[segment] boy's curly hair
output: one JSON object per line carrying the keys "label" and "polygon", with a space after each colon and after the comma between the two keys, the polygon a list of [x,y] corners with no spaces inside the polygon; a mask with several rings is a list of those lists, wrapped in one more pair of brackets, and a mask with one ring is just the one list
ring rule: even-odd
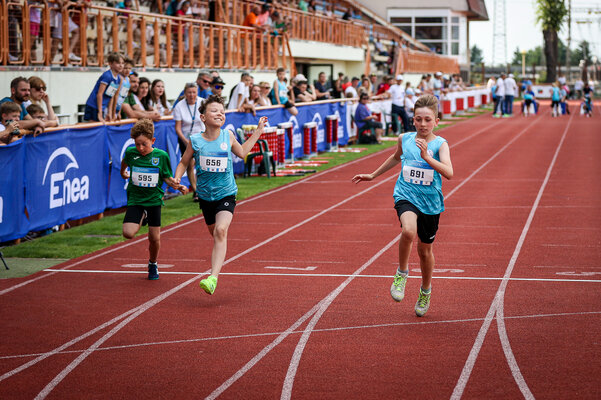
{"label": "boy's curly hair", "polygon": [[132,128],[130,136],[134,139],[142,135],[149,139],[153,139],[154,135],[154,126],[153,122],[149,119],[144,118],[137,121]]}
{"label": "boy's curly hair", "polygon": [[428,108],[432,110],[436,118],[439,118],[439,114],[438,110],[439,106],[438,99],[433,95],[428,94],[424,94],[419,97],[414,106],[414,111],[420,108]]}
{"label": "boy's curly hair", "polygon": [[208,105],[212,103],[216,103],[221,104],[225,109],[225,103],[223,97],[218,95],[210,95],[201,105],[199,108],[199,112],[200,114],[204,114]]}

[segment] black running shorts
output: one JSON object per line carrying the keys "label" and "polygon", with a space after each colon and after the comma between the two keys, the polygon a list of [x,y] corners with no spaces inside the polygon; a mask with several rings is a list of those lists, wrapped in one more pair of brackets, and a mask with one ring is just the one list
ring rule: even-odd
{"label": "black running shorts", "polygon": [[394,206],[397,212],[399,219],[402,214],[407,211],[411,211],[417,215],[417,233],[419,238],[423,243],[430,244],[434,241],[438,228],[440,214],[432,215],[424,214],[414,205],[408,201],[404,200],[399,200]]}

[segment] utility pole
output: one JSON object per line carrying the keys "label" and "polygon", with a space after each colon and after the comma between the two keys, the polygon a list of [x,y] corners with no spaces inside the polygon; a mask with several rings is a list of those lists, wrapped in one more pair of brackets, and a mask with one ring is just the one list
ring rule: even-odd
{"label": "utility pole", "polygon": [[571,4],[571,0],[568,0],[568,36],[567,40],[566,57],[566,78],[569,83],[570,79],[570,59],[571,37],[571,10],[572,12]]}

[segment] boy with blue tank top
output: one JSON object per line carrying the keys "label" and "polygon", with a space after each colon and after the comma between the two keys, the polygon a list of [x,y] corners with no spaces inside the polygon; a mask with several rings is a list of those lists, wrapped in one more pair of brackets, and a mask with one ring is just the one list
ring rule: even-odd
{"label": "boy with blue tank top", "polygon": [[243,144],[239,143],[232,132],[221,128],[225,122],[225,105],[222,97],[218,95],[211,95],[202,104],[199,109],[201,121],[205,124],[205,131],[190,136],[190,144],[186,149],[177,168],[174,178],[178,183],[194,157],[197,182],[196,191],[199,198],[199,206],[202,211],[209,233],[214,239],[211,261],[211,273],[207,278],[200,281],[200,287],[207,293],[212,295],[216,288],[218,276],[225,260],[227,245],[227,233],[232,220],[236,202],[237,186],[234,178],[232,157],[232,153],[239,157],[243,160],[262,134],[267,117],[261,117],[256,130]]}
{"label": "boy with blue tank top", "polygon": [[416,236],[418,237],[418,252],[422,277],[422,282],[415,308],[416,316],[425,316],[430,304],[432,275],[434,266],[433,244],[438,227],[440,213],[444,212],[444,199],[441,188],[441,176],[451,180],[453,172],[448,143],[444,138],[434,135],[433,130],[438,124],[438,100],[433,95],[422,95],[414,105],[414,122],[417,132],[409,132],[399,136],[396,151],[371,174],[360,174],[353,177],[352,182],[370,181],[401,163],[402,167],[394,189],[395,208],[403,231],[399,243],[399,265],[390,292],[395,301],[401,301],[404,297],[404,293],[409,271],[408,262],[412,244]]}
{"label": "boy with blue tank top", "polygon": [[111,52],[108,56],[109,69],[102,74],[98,79],[86,102],[84,116],[84,120],[89,121],[98,121],[100,122],[111,121],[111,110],[108,105],[118,93],[122,79],[120,73],[124,66],[124,58],[119,52]]}
{"label": "boy with blue tank top", "polygon": [[276,74],[277,78],[274,82],[272,90],[273,93],[272,102],[273,105],[282,105],[294,116],[298,115],[298,110],[293,102],[288,97],[288,87],[286,81],[285,83],[286,72],[284,68],[281,67],[276,70]]}

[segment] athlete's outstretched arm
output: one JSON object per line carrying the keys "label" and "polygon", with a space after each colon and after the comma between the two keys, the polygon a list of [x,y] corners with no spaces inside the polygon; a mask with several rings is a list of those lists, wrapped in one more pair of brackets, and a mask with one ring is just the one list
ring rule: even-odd
{"label": "athlete's outstretched arm", "polygon": [[250,151],[260,137],[263,132],[263,129],[268,118],[264,116],[260,118],[257,128],[253,134],[242,144],[238,143],[233,134],[234,133],[230,133],[230,137],[232,152],[237,156],[243,159],[247,156]]}
{"label": "athlete's outstretched arm", "polygon": [[394,154],[384,161],[375,171],[370,174],[360,174],[356,175],[352,178],[352,182],[357,183],[364,181],[370,181],[381,175],[397,165],[401,162],[401,157],[403,153],[402,146],[402,136],[404,135],[399,135],[397,143],[397,147]]}

